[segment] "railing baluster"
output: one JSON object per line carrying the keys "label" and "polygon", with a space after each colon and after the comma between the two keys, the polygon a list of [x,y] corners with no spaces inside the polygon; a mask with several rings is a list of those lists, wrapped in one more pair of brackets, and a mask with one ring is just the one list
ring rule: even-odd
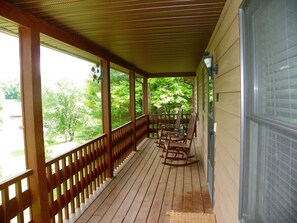
{"label": "railing baluster", "polygon": [[[65,204],[68,204],[69,198],[68,199],[67,186],[67,172],[66,174],[67,168],[67,162],[66,158],[68,157],[66,157],[62,159],[62,169],[63,185],[62,183],[63,187],[63,196],[64,200],[63,198]],[[64,217],[65,219],[69,219],[69,210],[68,205],[64,205]]]}
{"label": "railing baluster", "polygon": [[75,202],[76,200],[76,208],[80,208],[80,202],[81,204],[80,199],[79,192],[80,188],[79,181],[79,174],[78,174],[80,167],[78,159],[78,154],[77,156],[78,151],[75,151],[74,155],[74,159],[75,175],[75,190],[76,194],[75,192],[76,197]]}
{"label": "railing baluster", "polygon": [[84,172],[83,174],[84,169],[83,154],[82,154],[83,152],[81,148],[78,152],[79,156],[80,166],[79,176],[80,190],[80,201],[81,203],[85,203],[84,186]]}
{"label": "railing baluster", "polygon": [[100,174],[101,176],[100,168],[100,164],[99,159],[100,161],[99,143],[100,142],[96,141],[93,143],[94,159],[94,175],[95,173],[96,180],[94,180],[95,184],[95,188],[96,190],[99,186],[100,188]]}
{"label": "railing baluster", "polygon": [[50,165],[46,167],[46,172],[48,187],[49,191],[48,194],[48,198],[50,210],[50,218],[53,219],[54,219],[53,204],[54,203],[53,196],[54,196],[53,193],[53,189],[52,191],[53,187],[52,170],[52,166]]}
{"label": "railing baluster", "polygon": [[95,151],[96,146],[96,142],[92,142],[94,143],[90,144],[90,149],[91,147],[90,152],[91,150],[90,154],[91,166],[90,164],[91,168],[91,182],[92,188],[91,192],[93,195],[93,191],[95,191],[97,187],[97,181],[95,165],[96,163],[96,157],[95,159],[96,153],[96,149]]}
{"label": "railing baluster", "polygon": [[22,190],[21,181],[19,181],[15,183],[16,197],[16,198],[18,205],[18,210],[17,219],[18,223],[22,223],[24,222],[24,218],[23,209],[24,211],[23,205],[23,201],[21,197],[22,195]]}
{"label": "railing baluster", "polygon": [[55,174],[56,184],[56,192],[58,208],[58,221],[59,223],[62,222],[63,218],[62,213],[62,206],[61,193],[61,189],[60,174],[59,161],[57,161],[57,163],[56,161],[54,165],[55,167],[55,172],[54,176]]}
{"label": "railing baluster", "polygon": [[69,167],[69,180],[70,196],[70,209],[71,213],[75,213],[75,191],[74,187],[75,185],[74,180],[75,176],[74,172],[75,174],[74,168],[75,170],[73,159],[74,155],[72,154],[71,153],[68,157]]}
{"label": "railing baluster", "polygon": [[9,223],[10,221],[10,219],[8,219],[8,209],[9,193],[8,186],[7,186],[1,190],[2,197],[2,201],[3,215],[3,222],[5,223]]}

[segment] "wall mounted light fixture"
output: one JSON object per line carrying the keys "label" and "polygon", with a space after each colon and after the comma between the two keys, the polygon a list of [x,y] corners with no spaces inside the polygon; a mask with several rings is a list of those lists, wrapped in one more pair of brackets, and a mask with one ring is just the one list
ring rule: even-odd
{"label": "wall mounted light fixture", "polygon": [[93,81],[97,81],[99,84],[100,79],[101,81],[103,77],[103,70],[99,63],[96,63],[98,64],[92,66],[91,71],[92,73]]}
{"label": "wall mounted light fixture", "polygon": [[213,79],[213,73],[215,72],[217,75],[218,71],[218,67],[217,63],[214,67],[213,64],[213,58],[209,53],[208,51],[205,51],[204,56],[204,63],[208,71],[208,73]]}

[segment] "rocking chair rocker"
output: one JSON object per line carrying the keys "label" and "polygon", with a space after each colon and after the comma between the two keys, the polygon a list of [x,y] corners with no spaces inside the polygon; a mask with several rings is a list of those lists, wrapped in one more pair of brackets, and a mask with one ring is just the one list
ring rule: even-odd
{"label": "rocking chair rocker", "polygon": [[193,164],[199,162],[199,160],[191,160],[194,156],[190,155],[190,151],[193,138],[195,130],[197,116],[196,113],[192,113],[189,122],[186,136],[177,140],[175,136],[173,140],[172,140],[170,136],[168,141],[167,139],[164,144],[164,151],[165,155],[163,155],[165,161],[161,164],[163,164],[171,166],[185,166]]}

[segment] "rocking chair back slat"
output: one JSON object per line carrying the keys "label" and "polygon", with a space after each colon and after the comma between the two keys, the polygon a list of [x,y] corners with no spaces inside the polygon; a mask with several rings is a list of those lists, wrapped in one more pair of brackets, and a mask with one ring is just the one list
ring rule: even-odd
{"label": "rocking chair back slat", "polygon": [[179,109],[177,114],[177,118],[174,127],[174,129],[172,129],[172,125],[171,124],[171,128],[167,128],[166,125],[161,123],[160,131],[158,133],[158,138],[156,142],[158,145],[158,147],[164,147],[164,141],[169,135],[174,136],[176,136],[180,134],[180,126],[183,114],[183,110],[181,109]]}

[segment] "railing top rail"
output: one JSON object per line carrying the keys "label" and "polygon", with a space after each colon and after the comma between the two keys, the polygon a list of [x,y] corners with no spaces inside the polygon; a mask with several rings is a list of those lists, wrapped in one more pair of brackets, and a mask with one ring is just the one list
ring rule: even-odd
{"label": "railing top rail", "polygon": [[28,177],[33,174],[33,170],[32,169],[28,169],[24,171],[7,179],[0,182],[0,190],[2,190],[6,188],[11,185],[16,183],[27,177]]}
{"label": "railing top rail", "polygon": [[112,130],[112,132],[115,132],[122,128],[123,128],[131,124],[133,122],[131,121],[128,122]]}
{"label": "railing top rail", "polygon": [[136,120],[143,118],[147,116],[148,115],[144,114],[142,115],[137,117]]}

